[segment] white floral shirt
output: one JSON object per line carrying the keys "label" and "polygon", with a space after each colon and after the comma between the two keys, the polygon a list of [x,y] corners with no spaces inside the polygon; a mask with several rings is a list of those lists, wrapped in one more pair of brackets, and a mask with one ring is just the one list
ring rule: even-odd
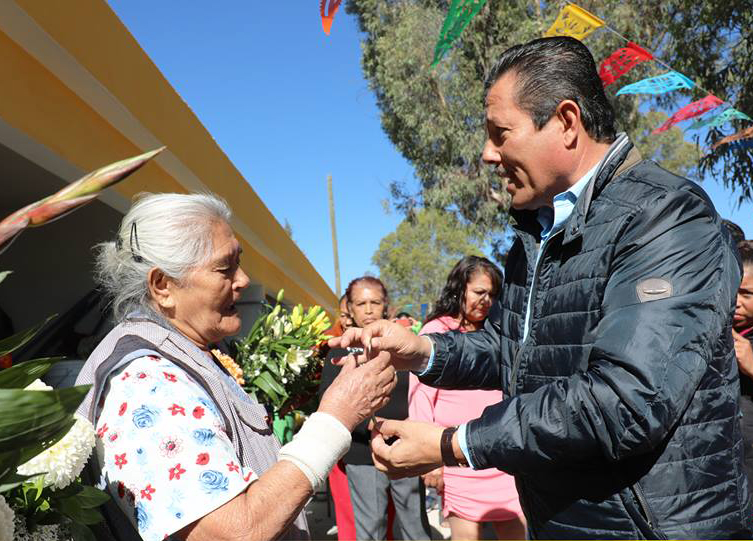
{"label": "white floral shirt", "polygon": [[221,506],[243,491],[257,477],[252,470],[241,467],[233,446],[224,429],[221,415],[205,390],[172,362],[158,356],[145,356],[135,360],[110,376],[104,400],[96,426],[103,479],[113,498],[137,529],[145,541],[162,540]]}

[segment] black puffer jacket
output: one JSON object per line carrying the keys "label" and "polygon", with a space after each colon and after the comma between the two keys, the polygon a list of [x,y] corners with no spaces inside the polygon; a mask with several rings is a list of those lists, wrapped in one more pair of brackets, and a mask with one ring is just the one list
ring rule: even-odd
{"label": "black puffer jacket", "polygon": [[[421,381],[437,387],[460,388],[502,388],[507,398],[467,425],[469,451],[477,468],[497,468],[514,474],[533,538],[751,538],[753,518],[745,475],[738,412],[739,383],[730,327],[736,292],[741,276],[739,263],[710,200],[697,185],[642,159],[623,135],[614,144],[562,229],[548,240],[535,268],[540,226],[533,211],[516,213],[518,236],[507,259],[504,292],[490,313],[485,329],[476,333],[431,335],[435,343],[435,362]],[[533,287],[530,333],[521,345],[529,288]]]}

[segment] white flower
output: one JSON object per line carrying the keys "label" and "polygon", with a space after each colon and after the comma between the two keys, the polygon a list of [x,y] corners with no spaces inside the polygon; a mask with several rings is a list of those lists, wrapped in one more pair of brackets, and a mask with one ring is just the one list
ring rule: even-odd
{"label": "white flower", "polygon": [[3,496],[0,495],[0,541],[14,541],[14,526],[15,514],[5,500]]}
{"label": "white flower", "polygon": [[75,414],[76,422],[66,435],[58,442],[18,468],[18,473],[24,475],[44,474],[44,486],[54,486],[54,488],[61,489],[67,486],[79,476],[95,444],[95,433],[94,428],[88,420]]}
{"label": "white flower", "polygon": [[275,339],[280,339],[283,333],[284,328],[284,324],[282,320],[278,319],[273,323],[272,327],[273,335]]}
{"label": "white flower", "polygon": [[27,386],[24,390],[45,391],[53,390],[53,387],[49,386],[44,383],[39,379],[35,379],[34,381]]}
{"label": "white flower", "polygon": [[295,374],[300,374],[301,370],[308,364],[308,358],[314,353],[310,350],[302,350],[297,347],[292,347],[287,351],[286,359],[288,366]]}

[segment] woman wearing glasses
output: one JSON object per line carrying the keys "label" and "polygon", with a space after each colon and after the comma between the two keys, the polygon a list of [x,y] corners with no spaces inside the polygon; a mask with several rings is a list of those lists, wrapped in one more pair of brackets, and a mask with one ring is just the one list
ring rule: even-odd
{"label": "woman wearing glasses", "polygon": [[[525,522],[512,476],[495,469],[474,471],[469,468],[443,467],[422,476],[427,486],[436,488],[443,496],[443,515],[449,522],[453,539],[480,539],[482,523],[488,522],[492,524],[498,539],[525,539]],[[497,267],[486,258],[468,255],[460,260],[451,271],[442,292],[420,334],[454,331],[471,332],[482,328],[493,302],[499,294],[503,278]],[[409,393],[409,419],[427,421],[444,426],[456,426],[480,416],[485,408],[502,400],[502,391],[472,390],[461,391],[438,389],[420,383],[415,375],[411,374]]]}

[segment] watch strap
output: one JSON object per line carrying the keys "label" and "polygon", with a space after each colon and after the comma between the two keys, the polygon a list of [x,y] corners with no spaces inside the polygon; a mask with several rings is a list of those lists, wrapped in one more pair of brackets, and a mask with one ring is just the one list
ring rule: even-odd
{"label": "watch strap", "polygon": [[456,458],[453,450],[452,441],[453,436],[459,427],[456,426],[445,428],[441,435],[440,444],[440,448],[443,465],[452,467],[457,466],[466,466],[467,464],[461,462]]}

